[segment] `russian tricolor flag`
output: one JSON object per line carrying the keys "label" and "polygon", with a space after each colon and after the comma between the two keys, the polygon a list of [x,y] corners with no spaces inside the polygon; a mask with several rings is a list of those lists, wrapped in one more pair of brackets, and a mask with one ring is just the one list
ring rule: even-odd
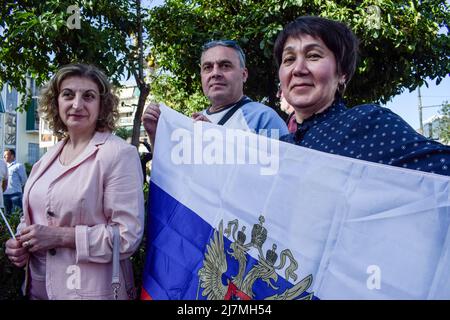
{"label": "russian tricolor flag", "polygon": [[450,299],[450,179],[446,177],[376,164],[315,151],[238,130],[232,130],[202,122],[193,123],[191,119],[163,106],[157,132],[148,205],[147,252],[143,281],[142,298],[147,299],[327,299]]}

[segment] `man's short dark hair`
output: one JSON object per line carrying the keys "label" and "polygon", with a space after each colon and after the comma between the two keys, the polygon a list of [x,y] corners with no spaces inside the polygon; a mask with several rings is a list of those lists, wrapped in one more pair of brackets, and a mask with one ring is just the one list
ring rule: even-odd
{"label": "man's short dark hair", "polygon": [[16,154],[14,149],[10,149],[8,148],[4,150],[6,151],[4,152],[10,152],[11,155],[14,156],[15,159],[16,155]]}
{"label": "man's short dark hair", "polygon": [[243,69],[244,67],[245,69],[246,61],[245,55],[242,49],[235,40],[213,40],[206,43],[202,46],[202,54],[206,51],[214,47],[218,46],[222,46],[234,49],[239,57],[240,65]]}

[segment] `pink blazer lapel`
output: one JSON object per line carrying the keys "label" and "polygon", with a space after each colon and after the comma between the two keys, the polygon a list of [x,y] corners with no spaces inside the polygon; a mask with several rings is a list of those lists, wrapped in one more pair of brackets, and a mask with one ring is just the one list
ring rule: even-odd
{"label": "pink blazer lapel", "polygon": [[91,139],[89,143],[86,147],[85,149],[77,159],[69,165],[68,165],[66,170],[65,171],[69,170],[77,166],[83,162],[87,159],[98,150],[98,146],[104,144],[105,142],[111,134],[110,132],[99,132],[97,131]]}
{"label": "pink blazer lapel", "polygon": [[[26,222],[29,226],[30,222],[28,207],[28,201],[29,193],[34,184],[42,175],[46,170],[55,160],[59,155],[67,139],[64,139],[56,144],[53,148],[48,151],[46,156],[42,158],[37,169],[36,173],[31,174],[25,186],[24,191],[23,198],[24,196],[23,202],[25,205],[23,209]],[[89,143],[85,149],[82,153],[74,162],[67,166],[67,168],[62,174],[71,169],[77,166],[83,162],[98,150],[98,146],[105,143],[105,142],[111,134],[111,132],[99,132],[97,131],[91,139]]]}
{"label": "pink blazer lapel", "polygon": [[36,172],[33,172],[35,167],[33,167],[32,171],[26,183],[24,188],[23,199],[23,205],[24,217],[27,225],[31,225],[31,219],[30,221],[28,206],[29,200],[29,193],[34,184],[45,171],[54,160],[58,156],[66,141],[66,139],[64,139],[57,143],[54,147],[47,151],[46,155],[37,163],[34,165],[37,166]]}

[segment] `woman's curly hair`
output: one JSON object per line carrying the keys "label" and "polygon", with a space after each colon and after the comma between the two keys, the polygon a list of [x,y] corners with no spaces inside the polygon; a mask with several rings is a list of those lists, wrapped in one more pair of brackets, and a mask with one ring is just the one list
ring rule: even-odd
{"label": "woman's curly hair", "polygon": [[53,130],[53,134],[59,138],[64,138],[67,134],[68,130],[66,126],[61,120],[58,109],[58,98],[62,81],[70,77],[77,77],[88,78],[97,84],[100,94],[100,104],[99,117],[96,126],[96,131],[114,131],[119,115],[118,109],[119,99],[112,91],[112,86],[105,74],[95,66],[86,64],[77,63],[67,65],[58,70],[58,71],[41,91],[39,102],[39,113],[42,118],[48,122],[51,130]]}

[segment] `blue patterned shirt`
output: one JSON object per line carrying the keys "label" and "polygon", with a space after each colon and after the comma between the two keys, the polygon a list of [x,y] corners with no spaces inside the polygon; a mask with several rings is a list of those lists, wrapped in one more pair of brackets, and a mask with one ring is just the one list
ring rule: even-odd
{"label": "blue patterned shirt", "polygon": [[400,117],[389,109],[372,104],[360,105],[348,110],[342,101],[337,101],[323,113],[316,114],[300,123],[296,132],[282,137],[281,140],[308,148],[330,153],[363,160],[450,176],[450,147],[426,138],[419,134]]}

